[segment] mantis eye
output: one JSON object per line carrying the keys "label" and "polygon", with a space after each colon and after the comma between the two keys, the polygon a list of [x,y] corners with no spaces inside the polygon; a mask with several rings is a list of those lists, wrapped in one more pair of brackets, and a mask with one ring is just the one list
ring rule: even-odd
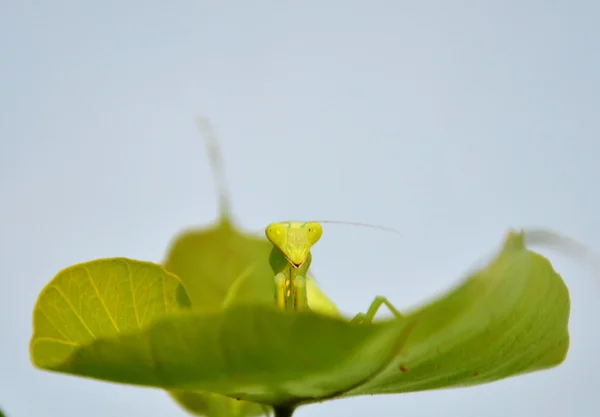
{"label": "mantis eye", "polygon": [[312,223],[314,224],[309,225],[307,229],[307,236],[311,245],[315,244],[320,238],[322,234],[322,229],[321,225],[317,223]]}
{"label": "mantis eye", "polygon": [[285,237],[284,233],[283,226],[279,224],[271,224],[265,229],[265,233],[268,240],[273,244],[279,248],[283,245],[285,241]]}

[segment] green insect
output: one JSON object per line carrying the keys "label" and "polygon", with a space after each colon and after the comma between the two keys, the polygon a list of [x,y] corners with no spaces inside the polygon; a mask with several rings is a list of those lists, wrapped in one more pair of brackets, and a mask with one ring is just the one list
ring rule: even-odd
{"label": "green insect", "polygon": [[[376,228],[396,232],[394,229],[359,223],[328,221],[316,222],[287,221],[269,224],[265,231],[266,237],[273,245],[269,261],[275,275],[275,302],[278,308],[290,311],[298,311],[309,310],[309,300],[310,286],[307,291],[307,273],[312,261],[311,249],[320,239],[323,233],[322,223],[333,223],[348,224]],[[376,296],[366,313],[359,313],[351,320],[356,323],[371,322],[382,305],[386,305],[396,318],[400,319],[404,316],[384,297]]]}
{"label": "green insect", "polygon": [[[306,222],[300,221],[288,221],[273,223],[267,226],[265,230],[266,237],[273,245],[269,261],[275,275],[275,302],[278,308],[290,311],[302,311],[311,310],[333,316],[340,316],[338,309],[327,300],[311,278],[307,274],[312,261],[311,249],[321,238],[323,231],[321,223],[329,223],[359,226],[383,230],[400,234],[397,230],[382,226],[353,222],[323,220]],[[230,217],[230,207],[221,154],[217,138],[208,119],[201,116],[198,120],[198,125],[205,138],[205,143],[217,188],[219,192],[220,210],[224,217]],[[351,320],[356,323],[371,322],[382,305],[386,305],[397,319],[402,319],[402,314],[384,297],[376,296],[366,313],[359,313]],[[243,274],[237,282],[239,285],[243,280]],[[225,305],[230,304],[231,298],[227,298]],[[229,296],[234,296],[237,291],[231,291]]]}

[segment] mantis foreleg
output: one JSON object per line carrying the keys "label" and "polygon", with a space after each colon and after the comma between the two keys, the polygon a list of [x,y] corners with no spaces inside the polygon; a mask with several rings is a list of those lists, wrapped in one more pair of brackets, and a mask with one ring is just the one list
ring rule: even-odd
{"label": "mantis foreleg", "polygon": [[275,275],[275,285],[276,289],[275,296],[276,305],[281,309],[295,311],[308,310],[308,302],[306,284],[306,279],[300,275],[292,276],[289,279],[283,271]]}
{"label": "mantis foreleg", "polygon": [[302,276],[297,276],[294,280],[293,284],[296,295],[295,300],[295,304],[294,309],[297,311],[307,310],[309,309],[308,305],[308,301],[306,285],[306,279]]}
{"label": "mantis foreleg", "polygon": [[276,289],[275,294],[275,300],[276,304],[279,309],[286,310],[287,305],[286,300],[286,278],[284,274],[280,272],[275,277],[275,285]]}
{"label": "mantis foreleg", "polygon": [[397,319],[401,319],[404,317],[386,298],[381,296],[377,296],[371,304],[367,312],[368,313],[358,313],[350,322],[357,323],[361,323],[366,322],[371,323],[382,304],[386,305],[393,314]]}

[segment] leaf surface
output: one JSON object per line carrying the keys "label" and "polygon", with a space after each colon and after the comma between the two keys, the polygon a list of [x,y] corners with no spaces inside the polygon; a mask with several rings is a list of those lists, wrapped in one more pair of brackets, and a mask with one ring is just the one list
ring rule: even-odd
{"label": "leaf surface", "polygon": [[548,259],[526,248],[523,233],[510,232],[501,252],[488,266],[468,277],[460,286],[443,297],[407,315],[407,319],[418,323],[402,351],[386,370],[368,383],[346,394],[351,395],[409,392],[486,383],[524,373],[550,368],[564,362],[569,346],[568,326],[570,310],[570,300],[568,290],[561,277],[553,268]]}
{"label": "leaf surface", "polygon": [[70,357],[60,363],[45,363],[46,369],[110,381],[163,388],[169,390],[206,391],[270,405],[293,404],[335,396],[367,380],[382,369],[400,350],[408,332],[406,322],[394,321],[364,326],[352,324],[346,321],[312,313],[291,313],[260,306],[239,306],[208,314],[194,312],[164,317],[145,329],[95,341],[74,351]]}
{"label": "leaf surface", "polygon": [[155,264],[123,258],[97,260],[76,265],[62,270],[42,291],[35,305],[33,321],[34,331],[30,346],[32,361],[41,368],[52,368],[54,364],[61,363],[79,348],[92,342],[97,339],[109,338],[119,334],[141,329],[160,317],[186,308],[181,305],[190,305],[185,292],[181,292],[179,279]]}
{"label": "leaf surface", "polygon": [[[194,400],[197,412],[204,412],[202,401],[222,401],[221,397],[210,398],[207,392],[232,397],[226,406],[233,410],[235,399],[273,405],[297,405],[342,396],[407,392],[479,384],[558,365],[565,359],[569,344],[568,324],[570,305],[568,290],[547,259],[525,247],[523,233],[511,232],[498,256],[486,267],[469,275],[461,285],[444,296],[407,315],[405,319],[358,325],[344,319],[315,313],[289,313],[258,303],[234,303],[229,307],[211,312],[181,309],[177,300],[178,279],[157,265],[128,261],[137,268],[123,268],[123,260],[103,260],[69,268],[58,275],[42,293],[35,308],[32,359],[37,366],[45,369],[109,381],[169,389],[183,406]],[[141,293],[127,284],[145,282],[153,295],[147,298],[150,308],[139,302]],[[165,284],[170,290],[161,292],[149,282]],[[159,294],[171,301],[159,303]]]}

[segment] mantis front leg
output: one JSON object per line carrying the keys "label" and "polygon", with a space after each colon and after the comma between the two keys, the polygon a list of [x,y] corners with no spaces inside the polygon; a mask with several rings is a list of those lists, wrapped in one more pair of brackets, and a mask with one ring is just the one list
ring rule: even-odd
{"label": "mantis front leg", "polygon": [[386,305],[396,318],[397,319],[401,319],[405,317],[385,298],[381,296],[377,296],[371,304],[367,312],[368,313],[359,313],[350,321],[353,323],[361,323],[366,322],[371,323],[382,304]]}
{"label": "mantis front leg", "polygon": [[308,310],[308,302],[306,284],[306,280],[304,276],[291,274],[286,275],[284,272],[280,272],[275,277],[275,288],[276,286],[275,297],[276,304],[280,309],[294,311]]}

